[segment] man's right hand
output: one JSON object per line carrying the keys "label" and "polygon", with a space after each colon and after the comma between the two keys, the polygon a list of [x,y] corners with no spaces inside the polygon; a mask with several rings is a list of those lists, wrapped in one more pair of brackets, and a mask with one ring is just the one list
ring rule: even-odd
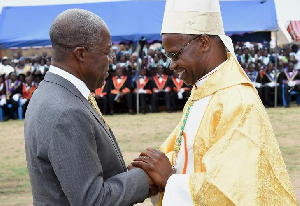
{"label": "man's right hand", "polygon": [[158,186],[160,192],[164,191],[168,179],[173,173],[172,166],[169,160],[165,155],[165,154],[159,151],[152,148],[147,148],[146,150],[141,153],[139,157],[133,160],[132,165],[136,167],[142,168],[151,178],[153,180],[154,184]]}
{"label": "man's right hand", "polygon": [[[148,198],[154,196],[158,194],[159,190],[158,186],[154,184],[154,183],[151,178],[148,174],[146,174],[147,176],[149,187],[149,189]],[[131,170],[134,169],[139,167],[135,167],[131,164],[129,164],[127,168],[129,170]]]}

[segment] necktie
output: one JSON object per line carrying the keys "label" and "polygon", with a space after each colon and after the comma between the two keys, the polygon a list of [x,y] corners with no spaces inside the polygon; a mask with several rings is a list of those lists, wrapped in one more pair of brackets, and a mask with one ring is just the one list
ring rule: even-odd
{"label": "necktie", "polygon": [[110,130],[109,126],[105,121],[99,108],[95,99],[92,95],[91,92],[88,97],[88,100],[93,107],[99,115],[105,124],[106,128],[109,130]]}

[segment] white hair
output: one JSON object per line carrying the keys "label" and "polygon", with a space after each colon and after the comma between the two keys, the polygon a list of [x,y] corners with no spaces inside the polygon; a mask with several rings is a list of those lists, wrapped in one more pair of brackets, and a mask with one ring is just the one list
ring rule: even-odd
{"label": "white hair", "polygon": [[53,50],[59,54],[55,55],[54,54],[54,58],[58,57],[61,58],[65,55],[69,54],[71,49],[73,49],[77,46],[83,46],[89,48],[93,47],[97,42],[99,43],[102,39],[101,35],[104,30],[108,30],[106,23],[97,15],[89,11],[81,9],[68,9],[58,15],[55,19],[52,24],[49,32]]}

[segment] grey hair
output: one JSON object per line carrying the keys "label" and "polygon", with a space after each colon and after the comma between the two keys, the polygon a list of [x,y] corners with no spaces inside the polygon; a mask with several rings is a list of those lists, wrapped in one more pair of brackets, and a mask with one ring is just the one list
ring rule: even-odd
{"label": "grey hair", "polygon": [[106,23],[97,15],[89,11],[81,9],[68,9],[57,16],[53,22],[50,29],[49,33],[52,44],[53,52],[53,59],[58,61],[67,57],[76,46],[82,46],[87,48],[87,49],[91,48],[102,40],[101,32],[108,29]]}

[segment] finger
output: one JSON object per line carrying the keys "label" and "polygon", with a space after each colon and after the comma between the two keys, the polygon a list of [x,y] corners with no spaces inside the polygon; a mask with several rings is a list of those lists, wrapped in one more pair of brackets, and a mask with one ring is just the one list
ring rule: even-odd
{"label": "finger", "polygon": [[155,156],[160,156],[164,154],[165,153],[163,153],[160,151],[151,147],[149,147],[145,149],[149,152],[150,152]]}
{"label": "finger", "polygon": [[139,155],[142,156],[146,156],[151,158],[152,156],[153,158],[154,153],[150,151],[146,150],[145,150]]}
{"label": "finger", "polygon": [[132,164],[133,166],[141,168],[148,173],[149,176],[150,174],[150,177],[153,170],[154,170],[153,163],[151,162],[137,161],[133,161]]}
{"label": "finger", "polygon": [[151,157],[145,156],[141,156],[136,158],[132,161],[142,161],[148,163],[148,162],[150,158]]}
{"label": "finger", "polygon": [[155,153],[157,150],[152,147],[147,147],[146,149],[147,151]]}
{"label": "finger", "polygon": [[144,170],[145,171],[149,170],[150,165],[149,164],[142,161],[134,161],[133,160],[132,165],[140,168]]}

